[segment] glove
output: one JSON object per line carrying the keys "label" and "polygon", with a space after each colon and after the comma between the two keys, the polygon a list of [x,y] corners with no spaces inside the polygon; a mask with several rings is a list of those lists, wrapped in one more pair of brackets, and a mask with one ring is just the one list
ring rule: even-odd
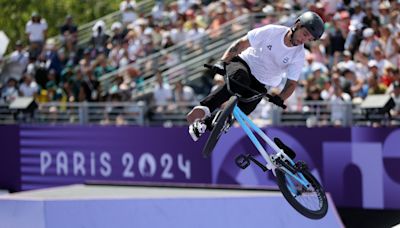
{"label": "glove", "polygon": [[225,67],[228,64],[222,60],[220,60],[214,64],[211,68],[211,70],[212,70],[216,73],[221,75],[225,75],[226,72]]}
{"label": "glove", "polygon": [[269,99],[269,103],[270,102],[285,109],[286,107],[286,105],[284,105],[284,101],[282,100],[280,96],[276,95],[273,95],[275,96],[271,96]]}

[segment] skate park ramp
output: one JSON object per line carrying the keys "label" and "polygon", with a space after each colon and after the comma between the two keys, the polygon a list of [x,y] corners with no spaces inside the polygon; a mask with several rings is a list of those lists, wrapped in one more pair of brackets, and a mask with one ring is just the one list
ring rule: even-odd
{"label": "skate park ramp", "polygon": [[334,204],[329,194],[327,195],[329,202],[329,209],[327,215],[321,220],[311,220],[301,215],[290,206],[279,191],[255,189],[234,189],[203,187],[133,186],[113,185],[91,185],[79,184],[73,185],[14,193],[0,196],[0,227],[5,228],[48,228],[55,227],[60,228],[83,227],[97,228],[116,227],[122,228],[127,227],[142,228],[169,227],[173,228],[202,227],[228,227],[233,228],[258,227],[344,227],[337,212]]}

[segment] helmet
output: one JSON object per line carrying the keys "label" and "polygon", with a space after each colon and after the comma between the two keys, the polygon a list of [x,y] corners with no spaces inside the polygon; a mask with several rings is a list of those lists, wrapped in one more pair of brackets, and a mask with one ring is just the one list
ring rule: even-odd
{"label": "helmet", "polygon": [[322,35],[324,31],[324,23],[320,16],[314,12],[308,11],[299,16],[296,21],[296,22],[300,22],[300,24],[301,26],[306,28],[312,35],[315,39],[315,40],[319,39]]}

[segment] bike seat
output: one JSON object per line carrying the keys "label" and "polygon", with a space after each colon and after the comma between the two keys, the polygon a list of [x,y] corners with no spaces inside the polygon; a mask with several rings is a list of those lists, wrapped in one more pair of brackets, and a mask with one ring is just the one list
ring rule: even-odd
{"label": "bike seat", "polygon": [[282,142],[279,138],[275,137],[274,140],[275,144],[281,149],[285,152],[285,154],[289,156],[292,160],[296,157],[296,153],[289,147]]}

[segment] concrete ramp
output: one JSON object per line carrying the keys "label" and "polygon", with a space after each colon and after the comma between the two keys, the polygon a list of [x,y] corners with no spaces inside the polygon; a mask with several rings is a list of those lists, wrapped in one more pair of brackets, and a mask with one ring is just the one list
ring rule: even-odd
{"label": "concrete ramp", "polygon": [[279,191],[232,189],[192,188],[136,186],[77,185],[22,192],[0,196],[0,228],[70,228],[75,227],[86,228],[109,228],[113,227],[124,228],[155,228],[159,227],[166,228],[214,228],[279,227],[325,227],[344,227],[336,211],[335,206],[328,193],[329,207],[328,215],[320,220],[311,220],[301,215],[288,204]]}

